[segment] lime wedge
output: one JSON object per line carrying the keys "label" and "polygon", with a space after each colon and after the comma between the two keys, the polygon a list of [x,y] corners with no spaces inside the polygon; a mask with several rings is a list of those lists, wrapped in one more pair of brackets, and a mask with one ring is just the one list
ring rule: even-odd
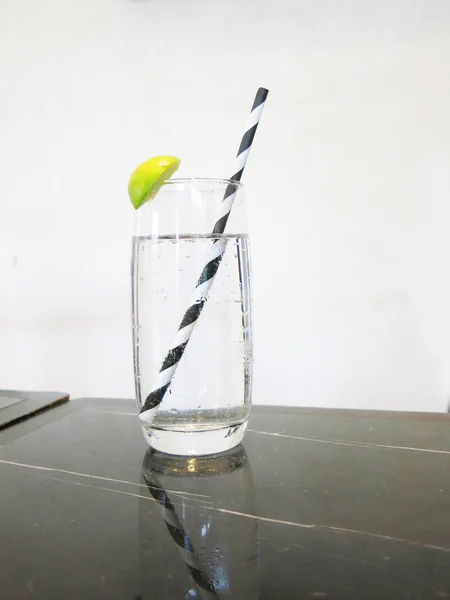
{"label": "lime wedge", "polygon": [[136,210],[149,200],[153,199],[156,194],[163,184],[165,180],[169,179],[176,171],[180,164],[180,160],[172,156],[158,156],[149,159],[139,165],[131,175],[128,186],[128,193],[132,204]]}

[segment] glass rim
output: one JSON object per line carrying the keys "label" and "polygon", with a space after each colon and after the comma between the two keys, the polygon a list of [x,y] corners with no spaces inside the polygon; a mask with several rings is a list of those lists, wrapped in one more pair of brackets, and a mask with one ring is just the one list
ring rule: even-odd
{"label": "glass rim", "polygon": [[164,185],[168,185],[192,183],[197,183],[195,182],[204,183],[217,183],[236,186],[236,188],[244,187],[241,181],[233,180],[222,178],[217,178],[195,177],[184,177],[182,178],[171,178],[164,181]]}

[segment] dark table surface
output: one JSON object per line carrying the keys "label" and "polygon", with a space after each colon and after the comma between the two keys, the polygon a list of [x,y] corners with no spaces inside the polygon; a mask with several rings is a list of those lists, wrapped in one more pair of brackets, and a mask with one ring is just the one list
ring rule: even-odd
{"label": "dark table surface", "polygon": [[142,436],[132,400],[76,400],[0,432],[0,600],[31,598],[48,600],[155,599],[231,598],[248,600],[333,599],[416,600],[450,598],[450,420],[449,415],[289,408],[255,407],[243,447],[215,458],[177,459],[150,452]]}

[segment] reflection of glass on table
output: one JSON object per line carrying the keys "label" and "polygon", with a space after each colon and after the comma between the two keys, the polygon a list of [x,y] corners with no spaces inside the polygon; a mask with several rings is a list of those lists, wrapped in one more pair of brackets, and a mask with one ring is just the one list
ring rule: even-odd
{"label": "reflection of glass on table", "polygon": [[242,445],[227,453],[214,458],[176,458],[149,450],[145,456],[142,467],[142,483],[149,487],[148,499],[140,499],[140,536],[142,600],[152,600],[232,597],[237,600],[256,600],[258,596],[258,569],[257,520],[236,514],[254,514],[254,491],[251,467]]}

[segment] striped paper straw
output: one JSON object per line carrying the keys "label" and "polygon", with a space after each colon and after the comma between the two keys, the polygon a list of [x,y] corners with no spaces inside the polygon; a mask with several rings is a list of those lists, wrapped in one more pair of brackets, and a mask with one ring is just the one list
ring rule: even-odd
{"label": "striped paper straw", "polygon": [[142,474],[152,497],[162,506],[162,518],[172,538],[176,544],[183,560],[189,572],[196,584],[202,596],[205,600],[218,600],[219,594],[214,585],[201,566],[198,556],[181,521],[176,512],[175,508],[166,492],[159,484],[154,476],[147,472]]}
{"label": "striped paper straw", "polygon": [[[191,336],[193,330],[205,304],[209,292],[227,246],[227,239],[217,239],[214,243],[198,281],[188,309],[186,310],[172,346],[168,352],[162,364],[155,386],[146,399],[140,411],[140,419],[145,423],[151,422],[155,410],[162,401],[168,389]],[[267,89],[259,88],[255,98],[243,137],[236,157],[235,172],[231,178],[232,182],[241,180],[248,157],[268,93]],[[224,231],[230,214],[236,193],[236,186],[231,183],[226,188],[223,200],[221,214],[214,227],[213,234],[221,235]]]}

